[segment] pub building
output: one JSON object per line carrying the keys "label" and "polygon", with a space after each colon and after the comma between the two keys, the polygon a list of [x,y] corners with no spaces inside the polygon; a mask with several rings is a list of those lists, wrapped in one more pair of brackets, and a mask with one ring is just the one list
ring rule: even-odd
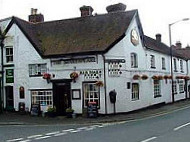
{"label": "pub building", "polygon": [[[93,8],[90,6],[82,6],[80,9],[81,13],[81,17],[76,18],[45,22],[43,14],[38,14],[37,9],[31,9],[31,15],[29,15],[29,22],[13,16],[9,18],[0,20],[1,31],[6,32],[6,38],[2,39],[1,56],[1,97],[4,109],[19,111],[20,105],[24,105],[24,110],[30,111],[32,105],[39,105],[41,111],[46,112],[48,108],[52,107],[56,108],[57,115],[65,115],[67,108],[72,108],[76,114],[85,114],[89,102],[95,102],[99,114],[123,113],[162,103],[168,103],[172,102],[171,75],[171,67],[170,63],[171,57],[169,47],[161,41],[161,34],[157,34],[155,39],[149,37],[144,34],[138,12],[138,10],[132,10],[126,11],[126,5],[119,3],[107,7],[107,13],[93,15]],[[173,47],[173,66],[174,100],[176,101],[189,98],[189,93],[187,88],[189,83],[189,56],[182,54],[177,45]],[[109,94],[115,94],[114,97]]]}

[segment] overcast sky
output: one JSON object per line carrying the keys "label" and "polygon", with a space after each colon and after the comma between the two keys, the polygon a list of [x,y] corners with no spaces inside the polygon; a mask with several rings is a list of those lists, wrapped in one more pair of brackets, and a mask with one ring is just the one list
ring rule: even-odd
{"label": "overcast sky", "polygon": [[[117,3],[121,2],[127,5],[127,10],[138,9],[141,21],[143,28],[145,34],[155,39],[155,34],[159,33],[162,34],[162,41],[167,44],[169,44],[168,28],[168,24],[172,23],[178,20],[185,18],[190,18],[190,7],[189,0],[0,0],[0,19],[7,18],[7,17],[16,16],[22,19],[27,20],[32,8],[37,8],[39,13],[43,13],[46,21],[65,19],[81,16],[80,15],[79,7],[83,5],[89,5],[93,7],[95,13],[101,14],[106,13],[106,6]],[[183,47],[190,45],[190,21],[180,22],[172,26],[172,44],[176,44],[176,41],[181,41]]]}

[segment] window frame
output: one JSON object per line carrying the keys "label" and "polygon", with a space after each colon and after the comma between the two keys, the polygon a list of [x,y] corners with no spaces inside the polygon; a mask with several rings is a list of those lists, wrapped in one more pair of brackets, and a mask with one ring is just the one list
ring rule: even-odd
{"label": "window frame", "polygon": [[174,68],[174,72],[177,72],[177,59],[175,57],[173,60]]}
{"label": "window frame", "polygon": [[[140,87],[139,89],[139,83],[132,83],[131,88],[131,100],[134,101],[139,100],[139,91]],[[137,85],[138,90],[134,90],[135,85]]]}
{"label": "window frame", "polygon": [[[86,101],[90,102],[88,101],[92,99],[93,101],[96,100],[98,102],[97,107],[99,110],[100,108],[100,87],[95,84],[97,82],[92,81],[94,82],[83,82],[83,88],[82,86],[83,90],[83,108],[87,108]],[[88,94],[89,97],[87,99],[86,94],[85,85],[92,85],[98,90],[87,91],[89,92],[89,96]],[[97,97],[93,97],[95,96],[95,94],[93,94],[93,96],[92,98],[90,94],[91,93],[96,93],[97,93]]]}
{"label": "window frame", "polygon": [[183,60],[180,60],[180,70],[183,74],[184,70],[183,65]]}
{"label": "window frame", "polygon": [[184,81],[183,80],[179,80],[179,93],[184,93]]}
{"label": "window frame", "polygon": [[154,69],[156,68],[155,63],[155,56],[154,55],[150,55],[150,67]]}
{"label": "window frame", "polygon": [[164,57],[162,57],[162,69],[165,70],[166,70],[166,62]]}
{"label": "window frame", "polygon": [[[30,90],[31,98],[31,104],[39,104],[40,106],[44,106],[53,107],[53,90],[51,89],[33,89],[35,90]],[[47,102],[45,104],[47,105],[42,105],[41,101],[42,103],[43,101]],[[38,97],[40,99],[35,98],[37,99],[33,100],[34,97]],[[39,95],[40,92],[44,92],[42,94],[44,95]],[[37,93],[35,95],[31,94],[33,93]],[[46,99],[42,100],[41,98],[46,98]],[[48,98],[46,97],[50,97],[50,99],[47,99]],[[48,94],[48,92],[50,93],[52,94]],[[50,104],[47,103],[48,101],[49,103]]]}
{"label": "window frame", "polygon": [[161,84],[160,80],[153,80],[153,87],[154,91],[153,89],[154,93],[154,98],[161,97]]}
{"label": "window frame", "polygon": [[138,68],[138,55],[137,54],[133,52],[134,53],[129,54],[131,55],[131,68]]}
{"label": "window frame", "polygon": [[[45,63],[41,63],[43,64],[30,64],[28,65],[29,71],[29,77],[36,77],[43,76],[43,73],[47,72],[47,64]],[[42,67],[43,65],[44,67],[45,68]]]}
{"label": "window frame", "polygon": [[177,94],[177,81],[173,81],[173,90],[174,92],[172,93]]}
{"label": "window frame", "polygon": [[[6,57],[6,63],[13,63],[13,61],[14,59],[13,59],[13,54],[14,54],[13,46],[7,46],[5,47],[5,57]],[[9,53],[8,55],[7,53]],[[9,59],[9,61],[8,60]],[[12,50],[12,51],[11,50]],[[11,52],[12,52],[12,53]]]}

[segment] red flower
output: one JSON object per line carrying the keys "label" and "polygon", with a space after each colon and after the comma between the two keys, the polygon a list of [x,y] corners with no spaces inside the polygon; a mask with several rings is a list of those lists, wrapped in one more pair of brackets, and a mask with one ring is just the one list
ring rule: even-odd
{"label": "red flower", "polygon": [[43,75],[43,79],[50,79],[51,78],[51,74],[47,73],[44,73]]}

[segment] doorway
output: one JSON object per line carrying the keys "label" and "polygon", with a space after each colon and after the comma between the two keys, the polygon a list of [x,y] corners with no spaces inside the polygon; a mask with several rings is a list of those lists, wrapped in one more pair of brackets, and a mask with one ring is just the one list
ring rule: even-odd
{"label": "doorway", "polygon": [[65,115],[66,113],[66,109],[70,107],[71,107],[71,102],[70,87],[70,82],[57,82],[53,84],[53,91],[54,95],[53,93],[54,106],[56,107],[56,111],[57,115]]}
{"label": "doorway", "polygon": [[13,90],[13,86],[5,86],[6,100],[6,110],[9,111],[13,111],[14,109],[14,103]]}

